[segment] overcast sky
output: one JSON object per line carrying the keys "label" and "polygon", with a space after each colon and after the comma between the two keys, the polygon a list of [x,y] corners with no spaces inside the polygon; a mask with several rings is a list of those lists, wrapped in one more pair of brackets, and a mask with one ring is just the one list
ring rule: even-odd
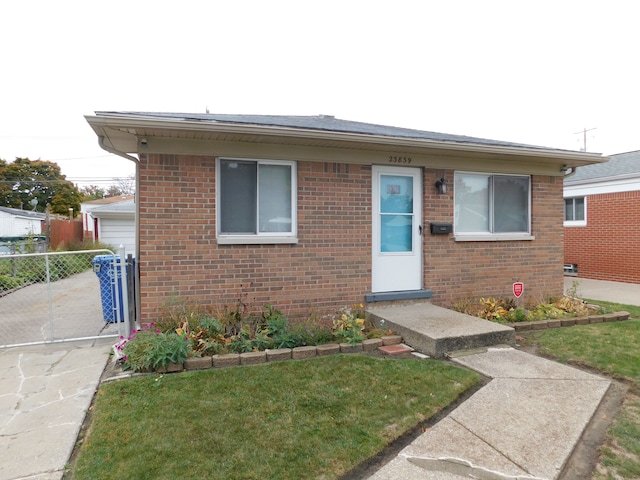
{"label": "overcast sky", "polygon": [[103,151],[83,116],[99,110],[196,112],[306,115],[329,114],[337,118],[576,150],[583,148],[582,130],[587,128],[587,150],[611,155],[640,149],[637,114],[640,109],[639,27],[640,1],[598,1],[386,0],[209,1],[113,0],[106,2],[59,0],[12,0],[0,2],[0,158],[10,161],[20,157],[56,161],[70,180],[83,184],[105,182],[135,172],[132,163]]}

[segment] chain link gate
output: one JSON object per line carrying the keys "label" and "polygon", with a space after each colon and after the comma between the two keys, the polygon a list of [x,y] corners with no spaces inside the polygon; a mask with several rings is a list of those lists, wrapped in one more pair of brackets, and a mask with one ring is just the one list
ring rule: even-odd
{"label": "chain link gate", "polygon": [[133,309],[128,308],[129,303],[133,306],[132,288],[128,288],[127,276],[133,278],[134,261],[128,265],[123,252],[119,256],[108,250],[88,250],[73,252],[57,252],[9,255],[0,255],[0,347],[5,347],[105,337],[118,337],[129,331],[134,319],[130,316]]}

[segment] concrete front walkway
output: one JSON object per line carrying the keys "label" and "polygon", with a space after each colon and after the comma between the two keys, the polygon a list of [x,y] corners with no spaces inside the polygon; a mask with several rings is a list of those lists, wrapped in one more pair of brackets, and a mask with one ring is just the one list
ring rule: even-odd
{"label": "concrete front walkway", "polygon": [[510,347],[493,347],[483,352],[461,356],[453,359],[456,363],[491,377],[491,381],[442,420],[403,449],[398,456],[373,475],[369,480],[412,480],[425,479],[444,480],[467,479],[505,480],[510,479],[552,480],[557,479],[612,383],[608,379],[528,354]]}
{"label": "concrete front walkway", "polygon": [[98,340],[24,347],[8,348],[0,351],[0,480],[28,479],[39,480],[57,480],[61,478],[75,444],[79,432],[109,357],[113,338]]}

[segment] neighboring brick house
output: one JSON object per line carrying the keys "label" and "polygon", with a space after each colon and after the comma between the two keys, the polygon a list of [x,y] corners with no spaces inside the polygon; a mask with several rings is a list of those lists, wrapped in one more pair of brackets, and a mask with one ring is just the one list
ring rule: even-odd
{"label": "neighboring brick house", "polygon": [[291,316],[322,315],[354,303],[431,297],[434,303],[447,306],[463,298],[511,295],[514,282],[523,282],[528,299],[563,293],[562,177],[568,169],[606,160],[600,155],[340,120],[330,116],[307,117],[116,112],[99,112],[86,118],[106,150],[136,162],[139,290],[143,323],[155,319],[172,300],[218,307],[235,305],[239,298],[257,307],[269,303]]}
{"label": "neighboring brick house", "polygon": [[609,162],[579,167],[575,174],[565,179],[564,189],[565,207],[565,252],[564,256],[565,270],[568,274],[576,274],[580,277],[632,283],[640,283],[640,150],[610,156]]}

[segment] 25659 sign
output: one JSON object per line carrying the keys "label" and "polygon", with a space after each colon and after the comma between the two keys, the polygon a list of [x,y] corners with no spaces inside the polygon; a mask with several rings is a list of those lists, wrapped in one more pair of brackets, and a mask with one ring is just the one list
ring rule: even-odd
{"label": "25659 sign", "polygon": [[412,163],[412,159],[411,157],[403,156],[390,156],[389,155],[388,160],[389,163],[408,164]]}

